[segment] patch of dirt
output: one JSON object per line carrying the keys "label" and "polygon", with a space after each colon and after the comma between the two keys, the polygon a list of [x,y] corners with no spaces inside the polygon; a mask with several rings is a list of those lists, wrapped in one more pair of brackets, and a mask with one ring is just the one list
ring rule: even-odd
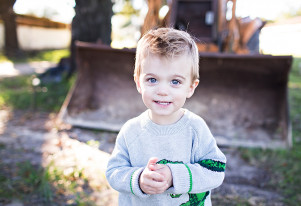
{"label": "patch of dirt", "polygon": [[[66,176],[75,173],[84,173],[80,174],[87,179],[87,184],[83,183],[83,187],[79,189],[89,195],[89,200],[100,206],[113,206],[117,205],[118,193],[110,188],[105,178],[105,171],[109,155],[107,152],[112,150],[114,146],[114,140],[109,139],[113,137],[111,133],[103,133],[75,128],[65,124],[56,122],[56,116],[48,113],[25,113],[18,111],[0,110],[0,164],[6,166],[5,172],[10,173],[5,175],[12,178],[18,177],[15,173],[18,163],[29,161],[33,165],[37,167],[48,167],[62,170]],[[28,198],[23,194],[24,200],[14,200],[11,202],[7,199],[0,197],[0,205],[10,206],[19,205],[48,205],[37,195],[28,194]],[[65,192],[59,191],[55,191],[60,193],[54,197],[56,198],[50,205],[75,205],[75,197]],[[90,140],[99,141],[99,146],[103,151],[93,145],[89,146],[86,142]]]}
{"label": "patch of dirt", "polygon": [[[34,165],[45,167],[51,163],[57,167],[62,168],[68,173],[73,172],[75,168],[79,171],[84,170],[87,177],[89,186],[82,189],[88,190],[92,200],[98,205],[117,205],[117,193],[109,186],[104,177],[104,173],[109,155],[113,149],[115,140],[117,133],[103,132],[71,127],[72,126],[56,121],[56,114],[42,113],[26,113],[19,111],[0,110],[0,164],[11,165],[12,167],[19,162],[29,161]],[[270,180],[268,170],[250,164],[244,161],[241,157],[238,149],[232,148],[221,148],[227,157],[226,177],[224,183],[218,188],[214,190],[212,195],[213,205],[236,205],[241,202],[247,205],[261,205],[282,206],[281,200],[282,196],[269,186]],[[37,198],[33,198],[31,202],[20,202],[20,200],[12,200],[14,202],[0,201],[0,205],[45,205]],[[57,205],[67,205],[71,197],[66,194]],[[91,140],[93,140],[100,144],[93,145],[86,144]],[[8,170],[13,172],[13,169]]]}
{"label": "patch of dirt", "polygon": [[[251,165],[242,159],[239,150],[235,148],[222,148],[223,152],[226,154],[227,158],[226,176],[223,184],[218,188],[214,190],[213,198],[217,202],[228,202],[226,205],[238,205],[237,202],[244,202],[249,205],[256,206],[260,205],[273,206],[280,206],[284,205],[282,202],[283,197],[276,190],[270,186],[271,180],[270,175],[267,168],[260,167],[255,165]],[[226,204],[218,204],[220,205],[224,205]]]}

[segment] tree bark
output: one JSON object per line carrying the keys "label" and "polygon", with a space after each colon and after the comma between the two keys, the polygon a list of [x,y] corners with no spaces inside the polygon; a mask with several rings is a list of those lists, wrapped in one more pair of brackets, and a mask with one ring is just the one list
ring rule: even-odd
{"label": "tree bark", "polygon": [[112,10],[112,4],[111,0],[75,0],[76,4],[75,9],[76,14],[72,22],[72,37],[77,40],[89,42],[95,42],[101,40],[105,44],[111,44],[111,18],[113,13]]}
{"label": "tree bark", "polygon": [[15,13],[13,10],[13,5],[15,4],[16,0],[0,0],[0,15],[4,23],[5,37],[5,43],[4,48],[5,54],[9,57],[17,56],[20,52],[18,40],[17,35],[17,31],[16,20],[15,22],[16,17]]}
{"label": "tree bark", "polygon": [[74,44],[76,40],[88,42],[100,42],[104,44],[110,45],[111,41],[111,18],[113,14],[112,8],[112,4],[111,0],[75,0],[76,4],[75,9],[76,14],[72,22],[72,31],[71,54],[71,75],[75,71],[76,67],[75,52],[75,46]]}

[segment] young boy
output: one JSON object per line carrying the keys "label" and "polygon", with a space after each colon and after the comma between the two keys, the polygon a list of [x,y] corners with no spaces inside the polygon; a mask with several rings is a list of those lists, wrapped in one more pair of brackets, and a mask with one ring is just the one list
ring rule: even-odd
{"label": "young boy", "polygon": [[140,40],[137,47],[134,77],[138,92],[142,95],[142,100],[148,109],[139,116],[128,121],[122,128],[117,137],[115,147],[108,164],[106,175],[111,186],[119,192],[119,205],[131,206],[152,205],[156,206],[195,205],[211,205],[211,190],[222,184],[224,177],[226,158],[217,146],[215,140],[203,119],[190,111],[182,108],[187,98],[191,97],[199,82],[198,77],[199,59],[197,46],[188,33],[170,28],[161,28],[147,32]]}

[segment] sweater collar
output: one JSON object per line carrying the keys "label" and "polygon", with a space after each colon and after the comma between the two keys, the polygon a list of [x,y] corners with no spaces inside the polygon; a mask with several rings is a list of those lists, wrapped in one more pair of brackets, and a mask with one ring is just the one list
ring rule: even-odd
{"label": "sweater collar", "polygon": [[142,128],[143,128],[147,130],[151,133],[155,135],[170,135],[176,133],[177,133],[187,126],[189,122],[189,118],[188,118],[190,111],[186,109],[184,109],[184,113],[182,117],[176,122],[172,124],[166,125],[160,125],[155,123],[150,119],[149,114],[149,109],[147,110],[141,114],[142,122],[141,120]]}

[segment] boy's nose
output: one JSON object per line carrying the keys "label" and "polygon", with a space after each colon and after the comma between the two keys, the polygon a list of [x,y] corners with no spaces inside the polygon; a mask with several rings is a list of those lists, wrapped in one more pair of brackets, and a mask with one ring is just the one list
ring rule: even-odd
{"label": "boy's nose", "polygon": [[157,92],[158,95],[161,96],[167,96],[168,94],[168,90],[167,85],[161,84],[162,85],[158,85]]}

